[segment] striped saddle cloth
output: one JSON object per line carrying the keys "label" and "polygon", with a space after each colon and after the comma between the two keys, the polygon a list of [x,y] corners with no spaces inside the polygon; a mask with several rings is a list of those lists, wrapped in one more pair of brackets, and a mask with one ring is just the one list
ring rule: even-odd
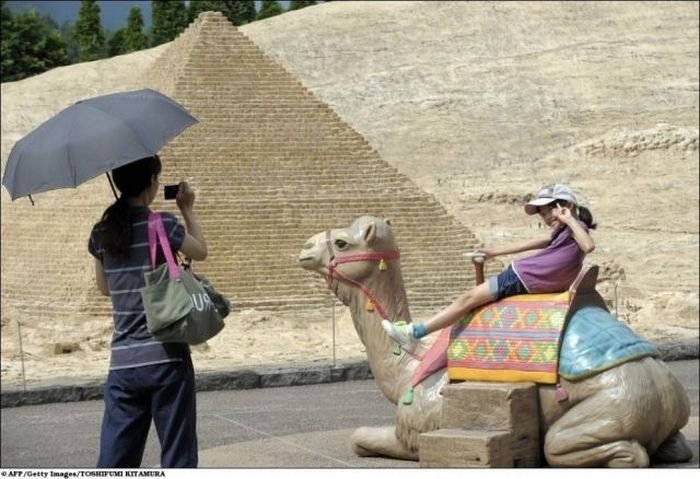
{"label": "striped saddle cloth", "polygon": [[560,293],[516,295],[478,308],[452,327],[447,352],[448,376],[450,380],[466,380],[516,382],[529,381],[546,384],[557,383],[559,352],[570,300],[570,291]]}

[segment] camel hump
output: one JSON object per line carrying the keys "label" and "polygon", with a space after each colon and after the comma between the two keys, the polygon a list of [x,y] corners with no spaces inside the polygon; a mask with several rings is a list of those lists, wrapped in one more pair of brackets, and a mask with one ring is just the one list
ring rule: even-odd
{"label": "camel hump", "polygon": [[595,306],[600,307],[607,311],[609,311],[603,299],[595,288],[599,271],[598,265],[591,265],[583,268],[574,282],[569,289],[570,299],[569,316],[578,309],[588,306]]}

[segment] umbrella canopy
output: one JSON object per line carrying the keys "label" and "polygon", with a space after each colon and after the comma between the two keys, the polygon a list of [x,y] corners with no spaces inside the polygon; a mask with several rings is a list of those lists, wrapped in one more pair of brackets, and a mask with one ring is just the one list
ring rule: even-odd
{"label": "umbrella canopy", "polygon": [[141,158],[154,155],[173,138],[198,121],[182,106],[170,98],[154,90],[146,89],[135,91],[110,94],[79,101],[48,120],[17,142],[10,153],[3,176],[2,182],[13,200],[19,197],[50,190],[73,187],[97,176]]}

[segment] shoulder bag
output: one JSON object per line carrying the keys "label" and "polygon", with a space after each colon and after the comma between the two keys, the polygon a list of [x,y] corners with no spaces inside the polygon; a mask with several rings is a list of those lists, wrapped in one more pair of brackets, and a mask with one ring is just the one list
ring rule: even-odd
{"label": "shoulder bag", "polygon": [[[159,213],[151,213],[149,217],[148,232],[151,265],[154,270],[144,273],[145,287],[140,290],[146,315],[148,331],[157,341],[184,343],[194,345],[202,343],[218,334],[224,326],[224,319],[229,313],[231,305],[228,299],[218,292],[205,277],[196,275],[187,267],[178,266],[173,256],[172,250]],[[167,262],[155,268],[157,248],[159,244]]]}

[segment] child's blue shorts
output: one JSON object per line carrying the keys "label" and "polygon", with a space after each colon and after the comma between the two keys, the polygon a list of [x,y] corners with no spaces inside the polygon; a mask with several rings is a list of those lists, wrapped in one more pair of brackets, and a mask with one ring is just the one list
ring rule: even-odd
{"label": "child's blue shorts", "polygon": [[522,294],[528,294],[527,290],[516,274],[511,265],[510,265],[498,275],[488,279],[490,292],[496,302],[502,298]]}

